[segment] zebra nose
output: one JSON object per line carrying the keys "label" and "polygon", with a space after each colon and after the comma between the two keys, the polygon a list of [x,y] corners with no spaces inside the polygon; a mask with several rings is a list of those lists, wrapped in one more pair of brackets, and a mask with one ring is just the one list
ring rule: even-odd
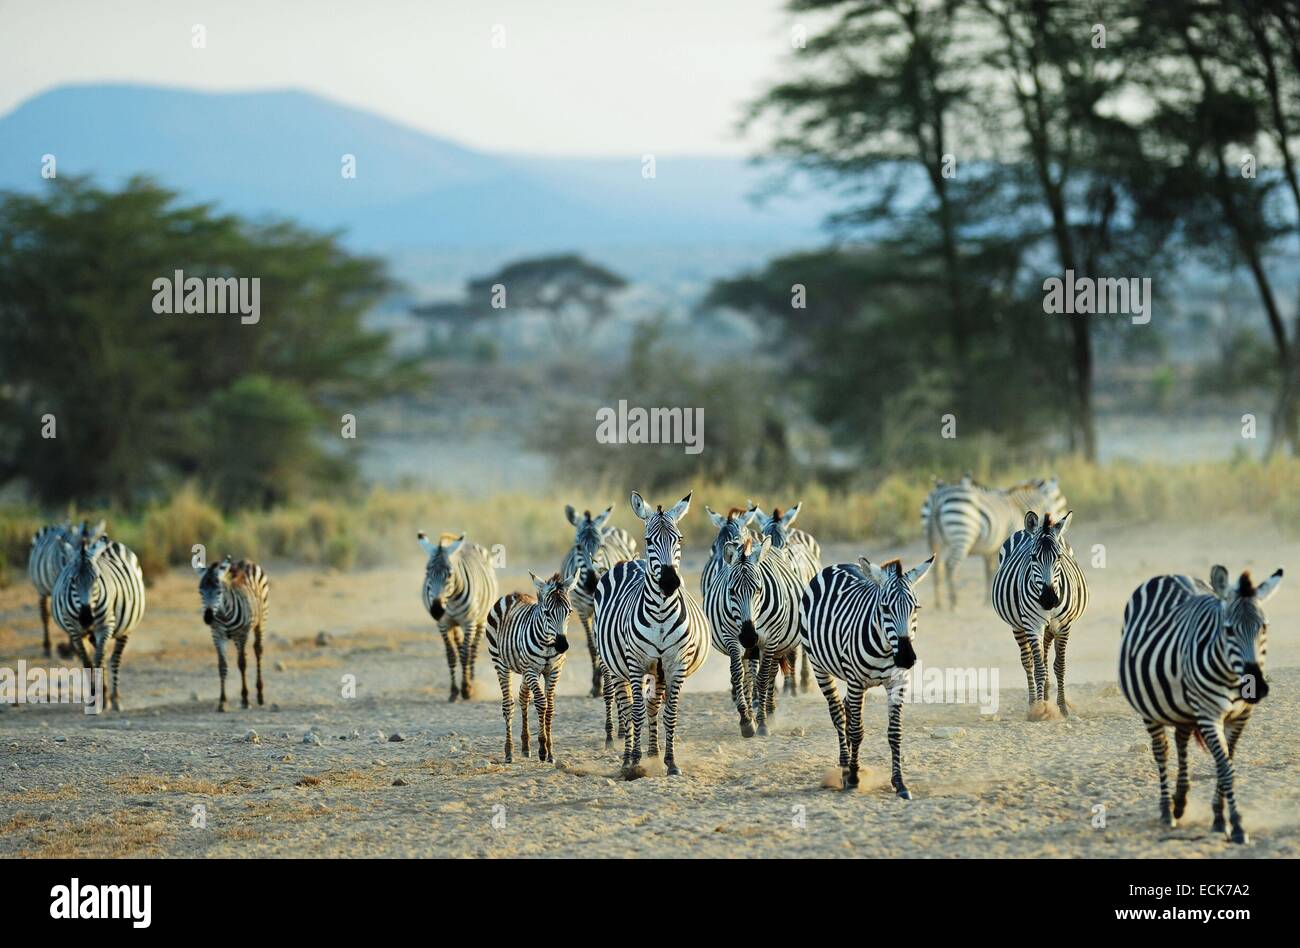
{"label": "zebra nose", "polygon": [[752,621],[746,620],[741,625],[741,630],[739,636],[739,640],[742,646],[747,650],[756,647],[758,640],[755,627]]}
{"label": "zebra nose", "polygon": [[900,668],[907,669],[911,668],[916,662],[916,655],[910,638],[905,637],[898,640],[895,650],[895,665]]}
{"label": "zebra nose", "polygon": [[567,652],[569,645],[566,635],[560,634],[555,637],[554,646],[557,655]]}
{"label": "zebra nose", "polygon": [[1242,678],[1242,696],[1248,703],[1253,704],[1268,696],[1269,687],[1264,677],[1262,670],[1257,663],[1246,664]]}
{"label": "zebra nose", "polygon": [[588,570],[583,583],[583,587],[588,594],[594,593],[598,583],[598,578],[594,570]]}
{"label": "zebra nose", "polygon": [[79,620],[82,626],[89,626],[92,622],[92,615],[90,607],[87,605],[83,604],[80,608],[78,615]]}
{"label": "zebra nose", "polygon": [[430,613],[435,620],[441,618],[445,611],[440,598],[435,598],[430,604]]}
{"label": "zebra nose", "polygon": [[675,567],[671,566],[666,566],[661,569],[660,578],[660,586],[664,592],[671,595],[680,587],[680,578]]}
{"label": "zebra nose", "polygon": [[205,624],[210,625],[213,620],[213,611],[210,607],[204,610],[203,616],[203,620]]}
{"label": "zebra nose", "polygon": [[1060,605],[1061,601],[1059,596],[1053,587],[1049,586],[1044,586],[1040,594],[1039,601],[1040,605],[1045,608],[1052,609]]}

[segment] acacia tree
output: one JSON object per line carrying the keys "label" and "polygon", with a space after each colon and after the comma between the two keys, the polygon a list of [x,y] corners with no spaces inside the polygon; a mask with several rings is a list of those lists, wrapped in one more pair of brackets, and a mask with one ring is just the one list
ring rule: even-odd
{"label": "acacia tree", "polygon": [[613,312],[612,297],[628,285],[623,277],[576,254],[565,254],[526,259],[510,263],[495,273],[468,281],[467,300],[489,300],[498,286],[505,289],[506,310],[536,310],[546,314],[557,341],[566,346],[593,331]]}

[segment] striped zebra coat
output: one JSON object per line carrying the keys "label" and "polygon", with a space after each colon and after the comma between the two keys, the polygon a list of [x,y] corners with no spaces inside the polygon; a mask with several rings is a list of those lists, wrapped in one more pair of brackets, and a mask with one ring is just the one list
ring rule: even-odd
{"label": "striped zebra coat", "polygon": [[246,672],[246,646],[251,631],[256,665],[257,704],[264,705],[262,666],[264,628],[269,612],[269,584],[264,571],[257,563],[242,559],[233,563],[229,555],[219,563],[195,568],[199,581],[199,592],[203,610],[203,621],[209,628],[217,654],[220,683],[220,694],[217,712],[226,710],[227,643],[233,642],[237,651],[237,661],[241,679],[241,707],[249,708],[249,694]]}
{"label": "striped zebra coat", "polygon": [[[754,508],[758,521],[760,534],[771,537],[776,548],[787,550],[800,582],[800,593],[822,568],[820,545],[812,535],[791,526],[802,508],[801,502],[783,512],[777,507],[770,518],[760,509]],[[798,649],[789,658],[787,665],[782,666],[785,673],[785,692],[795,694],[795,674],[798,657]],[[802,668],[799,673],[801,690],[805,693],[811,688],[811,672],[808,658],[805,652],[802,659]]]}
{"label": "striped zebra coat", "polygon": [[682,538],[678,525],[689,509],[690,493],[669,510],[649,507],[635,491],[630,497],[633,511],[645,522],[646,559],[617,563],[599,581],[595,595],[595,623],[599,653],[619,705],[620,718],[625,727],[624,772],[629,779],[640,775],[641,743],[647,721],[644,676],[651,675],[656,681],[649,709],[649,756],[658,756],[655,718],[662,704],[665,730],[664,762],[668,775],[680,774],[674,752],[677,719],[682,683],[702,666],[709,652],[709,630],[703,611],[682,584],[679,572]]}
{"label": "striped zebra coat", "polygon": [[[904,574],[898,559],[879,567],[860,557],[858,564],[840,564],[824,568],[811,582],[802,597],[800,633],[803,646],[807,649],[818,685],[826,699],[839,744],[839,760],[845,790],[859,785],[859,749],[862,738],[862,707],[865,691],[880,684],[886,686],[888,702],[888,739],[892,761],[892,784],[899,798],[912,799],[901,771],[902,710],[909,682],[908,671],[917,661],[913,645],[919,608],[913,591],[935,562],[933,557]],[[846,696],[842,700],[834,681],[838,678],[846,681]]]}
{"label": "striped zebra coat", "polygon": [[[77,548],[65,542],[65,562],[52,591],[51,609],[55,621],[69,636],[73,647],[85,668],[103,671],[105,645],[111,639],[114,643],[110,664],[112,679],[111,708],[120,711],[119,682],[121,658],[130,633],[143,617],[146,601],[143,577],[136,555],[122,543],[101,537],[92,544],[83,535]],[[94,647],[93,662],[84,641],[90,635]]]}
{"label": "striped zebra coat", "polygon": [[528,696],[534,696],[537,719],[538,761],[554,763],[552,733],[556,689],[569,645],[565,632],[569,615],[574,611],[570,597],[577,581],[576,574],[562,575],[558,573],[545,581],[530,573],[537,591],[535,595],[513,593],[499,599],[489,612],[487,635],[490,655],[500,683],[506,731],[504,750],[506,763],[513,760],[512,718],[513,714],[513,674],[522,675],[519,702],[522,719],[521,744],[524,757],[529,756]]}
{"label": "striped zebra coat", "polygon": [[[593,518],[590,511],[585,511],[579,517],[572,506],[565,506],[566,517],[575,530],[574,542],[560,568],[560,575],[576,575],[577,582],[570,596],[573,606],[585,633],[592,666],[591,697],[601,696],[603,689],[603,673],[601,669],[592,627],[594,608],[593,594],[600,577],[615,563],[635,558],[637,549],[635,539],[623,529],[605,526],[612,511],[612,505]],[[607,703],[607,723],[611,716],[612,700]]]}
{"label": "striped zebra coat", "polygon": [[[718,644],[724,640],[720,636],[718,621],[723,609],[722,603],[725,599],[725,587],[721,581],[727,569],[724,559],[727,543],[742,541],[755,535],[747,526],[753,519],[756,509],[752,504],[747,508],[734,507],[725,515],[718,514],[706,505],[704,509],[712,524],[718,530],[701,574],[701,604],[711,627],[711,642],[714,648],[720,648],[724,654],[730,654],[727,646]],[[757,676],[757,652],[746,651],[740,671],[743,699],[735,694],[735,678],[733,674],[733,698],[739,707],[748,708],[752,702],[754,683]],[[744,736],[753,736],[752,723],[746,729],[745,720],[746,712],[742,711],[742,735],[748,729],[750,733]]]}
{"label": "striped zebra coat", "polygon": [[[444,533],[437,544],[430,542],[424,532],[419,532],[418,539],[428,558],[422,592],[424,607],[437,624],[445,646],[451,685],[449,700],[453,702],[459,697],[468,701],[472,696],[475,661],[480,640],[485,631],[488,612],[498,597],[498,585],[487,550],[477,544],[465,543],[464,533],[457,537]],[[458,658],[461,669],[461,686],[456,685],[456,670]]]}
{"label": "striped zebra coat", "polygon": [[1071,710],[1065,694],[1066,648],[1071,627],[1084,613],[1088,600],[1087,584],[1065,536],[1072,514],[1057,522],[1046,512],[1041,522],[1032,510],[1025,515],[1024,527],[1006,540],[1002,547],[991,593],[994,609],[1013,630],[1027,680],[1031,720],[1046,718],[1052,688],[1045,663],[1054,643],[1055,647],[1054,669],[1058,686],[1057,705],[1063,717]]}
{"label": "striped zebra coat", "polygon": [[[50,622],[51,617],[50,600],[55,583],[64,565],[66,555],[65,542],[75,549],[83,535],[93,544],[105,528],[105,522],[101,521],[92,528],[87,520],[78,526],[68,523],[46,525],[34,534],[30,545],[27,569],[28,578],[38,594],[38,606],[43,628],[43,647],[46,658],[51,656]],[[59,654],[66,658],[72,657],[74,653],[69,645],[60,643]]]}
{"label": "striped zebra coat", "polygon": [[990,588],[999,550],[1004,541],[1021,526],[1025,513],[1031,510],[1046,511],[1058,521],[1067,513],[1067,505],[1056,478],[1023,482],[1004,490],[980,486],[968,474],[956,485],[938,483],[923,504],[921,514],[923,530],[937,564],[935,588],[936,608],[942,603],[941,589],[946,581],[950,609],[956,609],[956,572],[965,557],[976,555],[984,558],[986,585]]}
{"label": "striped zebra coat", "polygon": [[[1214,832],[1225,832],[1224,800],[1228,805],[1233,843],[1248,842],[1235,799],[1233,758],[1236,746],[1255,705],[1269,693],[1263,671],[1266,655],[1267,618],[1261,606],[1276,590],[1284,574],[1280,568],[1256,588],[1248,572],[1241,575],[1234,587],[1224,566],[1212,568],[1210,585],[1184,574],[1154,577],[1136,589],[1125,606],[1118,677],[1125,697],[1142,718],[1150,736],[1160,782],[1160,819],[1173,829],[1184,812],[1190,783],[1187,755],[1188,741],[1194,734],[1215,758],[1216,786],[1213,804]],[[1171,807],[1167,783],[1167,727],[1174,727],[1178,764],[1177,783]]]}

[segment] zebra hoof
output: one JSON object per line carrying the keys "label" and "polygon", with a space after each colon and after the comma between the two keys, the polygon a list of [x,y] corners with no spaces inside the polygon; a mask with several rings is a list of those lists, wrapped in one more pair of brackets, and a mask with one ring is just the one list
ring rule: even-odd
{"label": "zebra hoof", "polygon": [[460,695],[463,700],[467,701],[471,700],[472,694],[472,689],[467,686],[461,689]]}
{"label": "zebra hoof", "polygon": [[454,703],[459,696],[459,692],[457,689],[453,688],[448,698],[448,703]]}
{"label": "zebra hoof", "polygon": [[504,756],[504,762],[508,764],[513,762],[513,754],[510,752],[506,752]]}
{"label": "zebra hoof", "polygon": [[845,789],[856,788],[860,785],[859,772],[855,769],[852,769],[847,772],[845,779]]}
{"label": "zebra hoof", "polygon": [[598,698],[602,696],[602,691],[594,686],[589,693],[589,697],[594,698]]}
{"label": "zebra hoof", "polygon": [[1030,705],[1027,715],[1027,720],[1032,721],[1040,721],[1047,720],[1051,715],[1047,701],[1035,701]]}
{"label": "zebra hoof", "polygon": [[757,731],[758,736],[766,737],[769,736],[769,731],[765,723],[758,726]]}
{"label": "zebra hoof", "polygon": [[1177,828],[1178,822],[1176,816],[1168,810],[1162,809],[1160,816],[1161,824],[1166,828],[1171,830]]}
{"label": "zebra hoof", "polygon": [[1226,824],[1222,815],[1216,815],[1212,824],[1212,832],[1219,833],[1226,833]]}
{"label": "zebra hoof", "polygon": [[1249,844],[1249,837],[1242,827],[1238,826],[1233,829],[1229,838],[1233,844],[1244,845]]}
{"label": "zebra hoof", "polygon": [[1175,820],[1182,817],[1184,814],[1186,806],[1186,799],[1175,799],[1173,806],[1173,816]]}
{"label": "zebra hoof", "polygon": [[680,768],[675,763],[667,764],[666,771],[667,776],[680,776],[681,772]]}
{"label": "zebra hoof", "polygon": [[740,723],[740,732],[744,738],[752,738],[755,734],[755,728],[752,721],[742,719]]}
{"label": "zebra hoof", "polygon": [[645,767],[639,764],[624,765],[621,772],[622,777],[626,781],[632,781],[643,778],[647,776],[647,771]]}
{"label": "zebra hoof", "polygon": [[912,796],[910,792],[906,787],[896,789],[896,794],[900,799],[907,800],[911,800]]}

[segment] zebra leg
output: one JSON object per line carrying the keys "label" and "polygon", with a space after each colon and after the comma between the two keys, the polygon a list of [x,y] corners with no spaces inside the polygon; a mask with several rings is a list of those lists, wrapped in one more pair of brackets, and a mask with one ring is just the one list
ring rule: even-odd
{"label": "zebra leg", "polygon": [[887,694],[888,698],[889,720],[887,733],[891,754],[891,782],[898,797],[907,800],[912,799],[910,792],[904,783],[901,766],[903,757],[901,747],[903,706],[905,702],[908,679],[903,676],[891,683]]}
{"label": "zebra leg", "polygon": [[646,758],[659,758],[658,721],[658,716],[664,702],[664,684],[662,667],[657,667],[656,676],[653,685],[654,690],[652,695],[647,701],[647,714],[648,740]]}
{"label": "zebra leg", "polygon": [[560,669],[553,666],[548,672],[546,682],[546,705],[545,734],[544,738],[547,750],[546,762],[553,763],[555,759],[553,752],[553,716]]}
{"label": "zebra leg", "polygon": [[605,705],[605,749],[611,749],[613,745],[613,709],[615,692],[612,677],[606,672],[603,676],[603,694]]}
{"label": "zebra leg", "polygon": [[507,764],[513,762],[513,738],[512,734],[513,694],[510,671],[503,665],[498,665],[497,673],[502,699],[502,711],[505,724],[506,734],[504,748],[504,759]]}
{"label": "zebra leg", "polygon": [[1028,635],[1023,630],[1015,629],[1014,634],[1020,653],[1021,662],[1027,678],[1029,707],[1032,712],[1037,696],[1037,690],[1034,675],[1034,656],[1032,643]]}
{"label": "zebra leg", "polygon": [[1147,729],[1151,738],[1153,754],[1157,766],[1160,788],[1160,820],[1169,829],[1176,827],[1176,820],[1172,814],[1167,779],[1167,759],[1168,745],[1165,725],[1155,721],[1147,721]]}
{"label": "zebra leg", "polygon": [[112,678],[111,707],[113,711],[122,711],[119,699],[119,682],[121,658],[128,639],[124,636],[116,639],[110,663]]}
{"label": "zebra leg", "polygon": [[1234,774],[1231,756],[1225,745],[1224,727],[1221,719],[1201,719],[1198,725],[1206,744],[1216,763],[1217,783],[1215,798],[1215,816],[1213,828],[1216,832],[1224,831],[1223,812],[1223,801],[1226,800],[1231,828],[1230,838],[1233,843],[1244,844],[1249,840],[1242,826],[1234,791]]}
{"label": "zebra leg", "polygon": [[[1066,649],[1068,642],[1068,629],[1057,630],[1055,638],[1055,646],[1054,669],[1058,690],[1057,705],[1062,716],[1068,717],[1073,707],[1066,697],[1065,684],[1066,658]],[[1050,686],[1045,686],[1045,696],[1050,695]]]}
{"label": "zebra leg", "polygon": [[797,655],[791,655],[787,659],[783,659],[780,663],[780,668],[783,678],[783,683],[782,688],[784,693],[791,694],[796,694]]}
{"label": "zebra leg", "polygon": [[600,697],[604,691],[603,687],[601,665],[597,650],[597,644],[592,625],[592,616],[580,614],[579,618],[585,632],[592,668],[592,681],[590,697]]}
{"label": "zebra leg", "polygon": [[[1218,832],[1224,832],[1223,809],[1224,797],[1232,793],[1233,776],[1231,772],[1236,743],[1246,723],[1247,718],[1239,718],[1227,725],[1227,753],[1229,772],[1229,779],[1225,788],[1221,780],[1216,788],[1213,809],[1215,818],[1214,829]],[[1233,800],[1229,797],[1233,828],[1232,841],[1236,843],[1244,843],[1248,841],[1247,835],[1241,828]]]}
{"label": "zebra leg", "polygon": [[1184,725],[1175,726],[1175,743],[1177,755],[1178,771],[1177,780],[1173,800],[1172,814],[1174,821],[1182,817],[1185,811],[1187,797],[1190,786],[1190,773],[1188,765],[1188,747],[1192,732],[1191,727]]}
{"label": "zebra leg", "polygon": [[630,772],[639,764],[641,757],[640,742],[645,729],[645,719],[646,711],[644,691],[644,675],[638,670],[633,670],[630,683],[632,696],[624,765],[629,777],[634,775]]}
{"label": "zebra leg", "polygon": [[676,725],[681,689],[685,676],[680,669],[675,669],[668,680],[664,715],[665,737],[665,749],[664,762],[668,776],[680,775],[681,771],[675,763],[675,747]]}
{"label": "zebra leg", "polygon": [[527,672],[521,678],[521,684],[518,696],[521,714],[521,750],[524,757],[530,756],[530,737],[528,708],[531,686]]}
{"label": "zebra leg", "polygon": [[246,674],[247,663],[246,658],[246,650],[247,640],[246,636],[239,639],[236,644],[238,649],[237,658],[238,667],[241,675],[241,708],[246,709],[249,707],[247,679]]}
{"label": "zebra leg", "polygon": [[457,660],[457,653],[456,630],[449,626],[441,629],[441,633],[443,637],[449,669],[449,673],[451,685],[450,695],[447,701],[454,702],[460,694],[456,682]]}
{"label": "zebra leg", "polygon": [[43,627],[44,639],[43,645],[45,658],[51,657],[51,643],[49,631],[49,625],[51,616],[50,609],[50,597],[43,595],[39,597],[39,611]]}
{"label": "zebra leg", "polygon": [[757,672],[757,662],[755,658],[750,657],[746,657],[744,661],[744,671],[745,703],[747,707],[752,705]]}
{"label": "zebra leg", "polygon": [[844,706],[832,677],[816,669],[815,674],[818,685],[827,702],[831,720],[836,731],[839,750],[839,765],[843,773],[847,775],[848,761],[848,751],[845,735]]}
{"label": "zebra leg", "polygon": [[213,640],[217,653],[220,684],[220,697],[216,712],[225,712],[227,699],[226,692],[226,681],[228,670],[228,665],[225,652],[225,639],[214,632]]}
{"label": "zebra leg", "polygon": [[464,630],[461,647],[462,678],[461,691],[461,699],[470,701],[473,691],[473,682],[475,661],[479,641],[486,627],[482,625],[477,625]]}
{"label": "zebra leg", "polygon": [[845,701],[849,747],[849,765],[845,780],[845,789],[857,787],[859,783],[859,751],[863,736],[862,719],[862,710],[864,691],[861,685],[851,680],[847,682],[847,691]]}
{"label": "zebra leg", "polygon": [[729,653],[733,703],[737,706],[740,720],[740,731],[743,738],[753,738],[755,731],[749,707],[749,697],[747,693],[745,661],[739,642],[733,639]]}
{"label": "zebra leg", "polygon": [[530,680],[537,717],[537,728],[538,762],[544,762],[548,759],[549,749],[547,743],[545,727],[546,713],[546,700],[544,687],[539,675],[533,674]]}
{"label": "zebra leg", "polygon": [[942,611],[942,591],[944,587],[944,578],[946,574],[946,569],[944,563],[944,559],[940,554],[942,550],[931,549],[934,556],[933,568],[935,575],[933,580],[935,595],[935,607],[936,611]]}
{"label": "zebra leg", "polygon": [[959,565],[969,553],[965,549],[956,551],[950,551],[948,559],[945,565],[944,573],[946,574],[949,594],[949,606],[950,610],[956,611],[957,599],[956,576]]}
{"label": "zebra leg", "polygon": [[[1051,647],[1054,640],[1054,636],[1050,624],[1044,631],[1041,647],[1043,655],[1045,668],[1049,657],[1051,654]],[[1046,672],[1044,679],[1044,700],[1050,702],[1051,698],[1052,685],[1050,672]]]}
{"label": "zebra leg", "polygon": [[806,694],[811,689],[812,681],[811,665],[806,648],[801,645],[797,648],[801,659],[800,685],[799,692]]}
{"label": "zebra leg", "polygon": [[264,704],[262,668],[263,642],[263,629],[259,623],[254,632],[254,652],[256,660],[257,671],[256,676],[257,698],[257,702],[260,707]]}
{"label": "zebra leg", "polygon": [[755,704],[754,711],[757,723],[757,732],[759,736],[768,736],[768,729],[767,724],[769,695],[774,693],[777,663],[774,655],[769,649],[765,649],[761,661],[755,692]]}

